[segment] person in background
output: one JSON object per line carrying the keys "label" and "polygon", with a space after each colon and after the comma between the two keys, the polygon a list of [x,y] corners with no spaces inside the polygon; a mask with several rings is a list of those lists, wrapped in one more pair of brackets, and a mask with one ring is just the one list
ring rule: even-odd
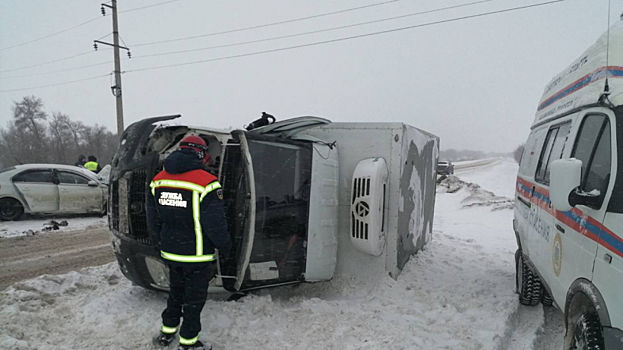
{"label": "person in background", "polygon": [[208,350],[212,347],[204,344],[198,339],[201,328],[200,315],[207,298],[209,281],[215,276],[214,262],[216,258],[215,247],[221,254],[228,255],[232,244],[227,229],[227,222],[225,216],[222,190],[217,178],[205,170],[203,165],[211,160],[206,142],[198,136],[192,135],[182,139],[178,149],[166,158],[163,170],[153,178],[146,203],[149,228],[158,241],[162,257],[169,268],[170,290],[166,308],[162,314],[162,324],[159,335],[154,339],[160,346],[168,346],[179,330],[179,350]]}
{"label": "person in background", "polygon": [[84,167],[84,165],[86,162],[86,157],[84,155],[80,154],[78,157],[78,159],[75,163],[74,165],[80,167]]}
{"label": "person in background", "polygon": [[88,158],[88,162],[84,164],[84,167],[89,170],[95,173],[99,173],[100,170],[101,172],[101,168],[95,156],[91,155]]}

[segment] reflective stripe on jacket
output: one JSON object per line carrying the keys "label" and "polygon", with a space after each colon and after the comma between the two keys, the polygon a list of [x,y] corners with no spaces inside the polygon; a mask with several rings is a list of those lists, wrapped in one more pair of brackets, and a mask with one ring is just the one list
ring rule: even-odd
{"label": "reflective stripe on jacket", "polygon": [[227,230],[222,197],[221,186],[216,177],[203,170],[193,170],[180,174],[173,174],[163,171],[156,175],[150,185],[150,196],[151,206],[148,202],[148,219],[152,230],[159,240],[162,258],[167,260],[185,263],[206,262],[215,260],[214,247],[224,252],[230,251],[231,243]]}

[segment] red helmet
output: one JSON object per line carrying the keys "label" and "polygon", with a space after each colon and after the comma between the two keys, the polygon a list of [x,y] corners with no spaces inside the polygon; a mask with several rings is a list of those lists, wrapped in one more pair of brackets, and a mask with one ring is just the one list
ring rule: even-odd
{"label": "red helmet", "polygon": [[196,152],[199,158],[204,164],[210,162],[211,158],[208,152],[208,149],[206,141],[200,137],[195,135],[190,135],[185,137],[181,140],[179,145],[179,149],[190,149]]}

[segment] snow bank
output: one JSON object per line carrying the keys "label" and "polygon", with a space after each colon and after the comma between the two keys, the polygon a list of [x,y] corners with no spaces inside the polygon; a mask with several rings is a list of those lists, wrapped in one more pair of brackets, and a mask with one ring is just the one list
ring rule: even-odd
{"label": "snow bank", "polygon": [[[211,295],[202,314],[203,330],[200,338],[213,344],[216,349],[455,349],[508,349],[513,339],[510,327],[518,322],[518,304],[514,289],[514,263],[515,239],[511,228],[512,212],[505,204],[508,199],[493,194],[490,189],[511,182],[507,177],[517,171],[516,163],[503,162],[482,171],[495,172],[498,176],[483,176],[479,187],[451,176],[442,184],[437,197],[433,240],[407,264],[396,282],[387,275],[373,281],[354,278],[336,278],[330,282],[264,290],[235,302],[227,302],[224,295]],[[45,276],[15,284],[0,294],[0,349],[152,349],[151,338],[157,331],[167,295],[135,287],[123,277],[115,263],[58,276]]]}
{"label": "snow bank", "polygon": [[59,222],[67,221],[68,225],[66,226],[58,226],[59,230],[68,231],[78,230],[87,228],[98,227],[104,227],[108,224],[106,218],[96,217],[61,217],[55,216],[55,217],[31,219],[23,219],[19,221],[0,221],[0,238],[14,237],[57,232],[58,230],[54,230],[46,231],[45,229],[48,223],[52,220]]}

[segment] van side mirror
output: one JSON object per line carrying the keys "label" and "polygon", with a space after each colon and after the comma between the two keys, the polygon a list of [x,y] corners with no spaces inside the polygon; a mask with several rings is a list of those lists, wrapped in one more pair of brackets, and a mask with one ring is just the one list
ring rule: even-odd
{"label": "van side mirror", "polygon": [[581,182],[581,175],[582,161],[575,159],[561,159],[553,161],[551,165],[550,182],[550,191],[551,201],[555,209],[565,212],[571,210],[574,206],[578,204],[574,195]]}

